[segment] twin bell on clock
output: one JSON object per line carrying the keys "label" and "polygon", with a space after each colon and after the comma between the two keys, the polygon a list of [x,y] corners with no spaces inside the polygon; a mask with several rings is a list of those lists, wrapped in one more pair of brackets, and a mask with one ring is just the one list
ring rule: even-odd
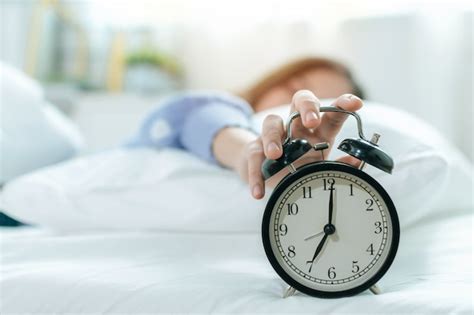
{"label": "twin bell on clock", "polygon": [[292,138],[292,121],[301,115],[297,112],[291,114],[286,124],[287,136],[283,144],[283,155],[277,160],[265,160],[261,168],[265,180],[287,167],[290,172],[279,183],[270,197],[265,210],[262,223],[262,238],[265,251],[272,266],[278,274],[289,286],[283,296],[290,296],[299,291],[316,297],[333,298],[351,296],[369,289],[375,294],[382,292],[376,284],[388,270],[394,260],[398,247],[400,231],[398,217],[394,204],[385,189],[373,178],[362,170],[366,163],[391,174],[394,166],[392,158],[378,146],[379,135],[377,133],[369,140],[364,136],[361,118],[357,113],[347,111],[331,106],[320,107],[320,112],[337,112],[351,115],[357,120],[358,138],[345,139],[339,144],[338,149],[360,160],[362,164],[358,167],[334,161],[321,160],[296,168],[293,163],[311,150],[322,151],[329,148],[329,143],[310,144],[306,139]]}

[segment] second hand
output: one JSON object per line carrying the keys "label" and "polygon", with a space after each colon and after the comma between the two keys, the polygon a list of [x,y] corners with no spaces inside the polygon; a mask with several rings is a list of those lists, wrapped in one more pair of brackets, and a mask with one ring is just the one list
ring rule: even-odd
{"label": "second hand", "polygon": [[308,240],[316,237],[319,236],[324,233],[324,231],[320,231],[322,232],[319,232],[315,234],[309,236],[304,239],[306,241]]}

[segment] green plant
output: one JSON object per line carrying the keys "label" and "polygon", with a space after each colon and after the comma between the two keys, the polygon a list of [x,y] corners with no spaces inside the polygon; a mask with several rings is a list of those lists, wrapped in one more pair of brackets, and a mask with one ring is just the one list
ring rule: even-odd
{"label": "green plant", "polygon": [[162,69],[171,74],[177,76],[181,75],[181,68],[175,58],[166,54],[161,52],[154,49],[142,49],[131,52],[127,55],[126,59],[126,63],[128,66],[143,65],[150,65]]}

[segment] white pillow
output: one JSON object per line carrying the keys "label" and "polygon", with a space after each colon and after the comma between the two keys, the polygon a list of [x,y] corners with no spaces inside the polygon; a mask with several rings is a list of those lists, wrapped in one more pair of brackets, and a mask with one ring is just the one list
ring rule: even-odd
{"label": "white pillow", "polygon": [[159,151],[151,149],[118,149],[91,156],[77,159],[51,167],[20,178],[6,185],[2,194],[4,208],[7,214],[21,221],[63,229],[114,228],[146,229],[151,228],[167,230],[257,231],[264,202],[255,202],[250,196],[246,185],[230,171],[209,164],[181,150],[165,149]]}
{"label": "white pillow", "polygon": [[[145,149],[119,149],[92,156],[77,159],[27,175],[8,184],[3,193],[5,212],[20,221],[63,229],[106,228],[152,228],[166,230],[212,231],[259,231],[265,202],[252,200],[247,186],[233,173],[205,163],[183,151],[168,149],[159,150]],[[365,170],[380,181],[393,198],[398,210],[402,227],[414,224],[435,214],[432,203],[439,203],[438,210],[449,211],[454,208],[461,209],[467,205],[455,195],[451,198],[449,193],[465,194],[472,180],[466,171],[469,167],[456,150],[446,143],[438,133],[429,126],[406,113],[380,105],[367,104],[362,113],[367,135],[376,130],[382,134],[381,145],[394,156],[396,167],[392,176],[370,167]],[[349,120],[338,139],[358,134]],[[451,172],[456,179],[456,189],[444,190],[445,181]],[[268,112],[256,115],[255,121],[258,125]],[[272,111],[276,113],[289,110],[286,106]],[[339,153],[333,152],[332,156],[337,157]],[[444,204],[439,201],[448,198]]]}
{"label": "white pillow", "polygon": [[1,183],[41,167],[59,162],[75,155],[82,147],[83,143],[81,135],[73,123],[56,109],[45,101],[42,89],[37,83],[19,71],[0,62],[0,85],[1,105],[0,118],[1,122],[0,129],[0,157],[1,161],[0,178]]}

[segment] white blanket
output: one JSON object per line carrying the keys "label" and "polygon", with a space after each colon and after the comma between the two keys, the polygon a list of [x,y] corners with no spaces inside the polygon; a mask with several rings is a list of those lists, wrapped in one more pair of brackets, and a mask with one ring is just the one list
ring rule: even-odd
{"label": "white blanket", "polygon": [[156,313],[160,312],[207,313],[293,313],[330,314],[352,313],[415,314],[471,314],[473,310],[472,301],[472,211],[451,212],[447,209],[444,217],[415,226],[403,231],[398,254],[392,267],[379,284],[384,294],[375,296],[368,292],[353,297],[334,300],[319,299],[299,294],[286,299],[281,298],[285,286],[268,263],[263,250],[259,234],[253,233],[155,232],[151,231],[110,233],[98,232],[86,234],[58,234],[41,228],[1,229],[2,249],[1,301],[0,314],[25,313]]}

